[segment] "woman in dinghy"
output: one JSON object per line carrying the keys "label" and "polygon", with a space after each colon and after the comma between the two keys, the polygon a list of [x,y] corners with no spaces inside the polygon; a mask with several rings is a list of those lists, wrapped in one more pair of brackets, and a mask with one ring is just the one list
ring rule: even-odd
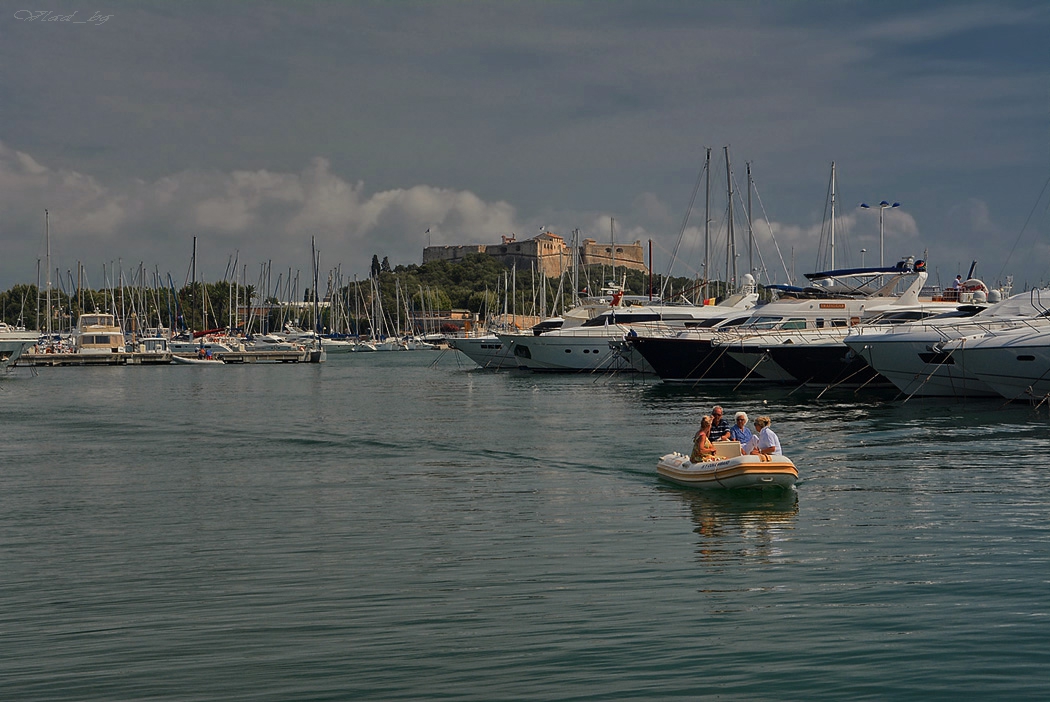
{"label": "woman in dinghy", "polygon": [[693,437],[694,444],[690,459],[693,463],[717,460],[715,458],[717,451],[710,440],[709,435],[713,421],[713,417],[705,415],[702,419],[700,428]]}

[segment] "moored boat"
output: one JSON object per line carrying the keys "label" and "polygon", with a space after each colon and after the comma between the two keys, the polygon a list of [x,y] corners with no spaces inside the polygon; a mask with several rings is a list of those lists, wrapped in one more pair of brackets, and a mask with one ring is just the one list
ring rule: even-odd
{"label": "moored boat", "polygon": [[125,346],[124,335],[113,314],[96,313],[80,315],[74,335],[76,353],[83,354],[105,354],[118,353],[124,350]]}
{"label": "moored boat", "polygon": [[[918,301],[918,291],[926,279],[925,264],[908,257],[893,266],[834,270],[805,274],[814,283],[806,288],[769,286],[780,294],[778,299],[755,307],[746,319],[730,319],[715,327],[696,326],[672,336],[642,334],[626,341],[638,351],[665,383],[696,383],[701,381],[752,380],[795,382],[796,376],[779,365],[768,352],[768,339],[776,338],[783,342],[804,331],[847,329],[902,299]],[[901,296],[896,292],[901,286],[908,286]]]}
{"label": "moored boat", "polygon": [[956,311],[909,323],[872,328],[856,327],[845,337],[845,343],[880,374],[889,380],[903,393],[909,396],[994,397],[1001,394],[968,369],[969,354],[963,353],[966,344],[948,345],[954,340],[976,339],[992,331],[1018,328],[1026,324],[1042,324],[1046,317],[1050,289],[1035,289],[1000,301],[985,308],[974,306],[960,306]]}
{"label": "moored boat", "polygon": [[517,368],[518,364],[517,360],[496,334],[492,333],[479,336],[447,336],[447,343],[450,348],[462,353],[483,369],[499,370]]}
{"label": "moored boat", "polygon": [[208,366],[225,365],[225,363],[222,359],[215,357],[201,358],[172,355],[172,361],[177,364],[192,365],[203,365]]}
{"label": "moored boat", "polygon": [[963,337],[945,342],[942,347],[944,351],[960,359],[970,373],[1008,400],[1044,400],[1050,396],[1050,326],[1045,318],[1031,321],[1016,328],[990,331],[985,334],[972,337]]}
{"label": "moored boat", "polygon": [[672,304],[657,304],[622,306],[620,297],[607,309],[577,327],[556,329],[539,334],[533,332],[499,333],[498,337],[517,360],[519,367],[534,371],[554,372],[637,371],[652,373],[654,369],[641,354],[635,354],[632,347],[623,348],[619,343],[629,335],[633,338],[650,334],[670,334],[691,324],[720,321],[736,313],[748,314],[758,300],[754,278],[746,273],[741,289],[715,305]]}
{"label": "moored boat", "polygon": [[14,364],[22,353],[37,343],[39,336],[39,332],[26,330],[22,328],[12,327],[0,321],[0,371]]}
{"label": "moored boat", "polygon": [[706,489],[779,489],[784,490],[793,488],[798,478],[797,468],[791,460],[779,453],[770,456],[754,455],[729,455],[734,452],[739,453],[739,442],[716,442],[715,446],[719,449],[719,460],[706,462],[693,463],[688,455],[675,452],[662,456],[657,465],[657,472],[661,478],[682,486]]}

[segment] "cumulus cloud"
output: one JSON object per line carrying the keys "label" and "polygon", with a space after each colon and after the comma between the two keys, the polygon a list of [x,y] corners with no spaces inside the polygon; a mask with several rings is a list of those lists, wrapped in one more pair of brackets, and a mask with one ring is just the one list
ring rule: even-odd
{"label": "cumulus cloud", "polygon": [[[315,238],[328,265],[344,264],[350,270],[366,270],[373,254],[389,257],[393,263],[419,262],[428,240],[434,244],[485,243],[520,228],[514,207],[504,201],[489,202],[470,192],[423,185],[368,193],[363,181],[351,182],[334,172],[328,160],[317,157],[298,173],[283,173],[265,170],[222,172],[183,171],[156,179],[106,183],[87,174],[53,168],[0,142],[0,205],[8,215],[0,226],[0,240],[13,255],[0,260],[0,278],[8,285],[35,276],[35,261],[43,252],[42,222],[44,208],[51,211],[54,255],[92,267],[118,258],[163,266],[188,259],[191,237],[198,236],[203,250],[210,249],[217,270],[235,250],[243,260],[273,260],[308,266],[310,239]],[[197,266],[207,274],[207,261],[202,259]]]}

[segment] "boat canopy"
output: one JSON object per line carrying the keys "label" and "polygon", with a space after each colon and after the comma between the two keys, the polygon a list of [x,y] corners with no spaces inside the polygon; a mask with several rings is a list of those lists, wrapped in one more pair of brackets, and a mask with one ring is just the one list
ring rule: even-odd
{"label": "boat canopy", "polygon": [[842,269],[804,274],[807,279],[814,280],[827,278],[868,275],[893,275],[924,270],[925,262],[921,260],[917,261],[910,258],[897,262],[894,266],[886,266]]}

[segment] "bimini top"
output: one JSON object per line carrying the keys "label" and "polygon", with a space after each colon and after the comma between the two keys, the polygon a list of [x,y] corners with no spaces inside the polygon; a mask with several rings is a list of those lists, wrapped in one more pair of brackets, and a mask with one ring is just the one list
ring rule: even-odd
{"label": "bimini top", "polygon": [[804,274],[807,279],[814,280],[828,278],[869,275],[878,275],[897,274],[924,271],[926,267],[925,261],[908,258],[898,262],[893,266],[886,266],[842,269]]}

